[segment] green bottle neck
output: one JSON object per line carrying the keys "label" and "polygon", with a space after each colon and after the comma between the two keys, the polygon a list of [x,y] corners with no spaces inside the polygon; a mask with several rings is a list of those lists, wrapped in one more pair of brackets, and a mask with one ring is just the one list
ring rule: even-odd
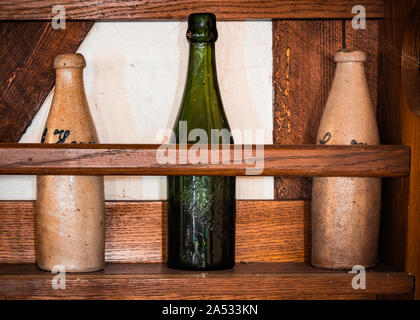
{"label": "green bottle neck", "polygon": [[203,94],[207,94],[212,93],[209,91],[214,91],[218,94],[219,89],[218,88],[215,55],[215,42],[200,42],[196,43],[190,42],[189,53],[189,61],[188,66],[186,86],[185,90],[192,90],[196,94],[202,93]]}
{"label": "green bottle neck", "polygon": [[[180,121],[186,121],[188,134],[191,130],[198,129],[202,129],[208,134],[208,144],[211,140],[212,129],[216,129],[220,130],[224,129],[230,131],[229,125],[224,111],[217,80],[215,56],[215,43],[214,42],[190,42],[189,59],[186,83],[180,110],[174,128],[178,143],[185,143],[183,139],[185,130],[180,128]],[[226,141],[233,140],[226,137]],[[188,143],[193,143],[189,139]]]}

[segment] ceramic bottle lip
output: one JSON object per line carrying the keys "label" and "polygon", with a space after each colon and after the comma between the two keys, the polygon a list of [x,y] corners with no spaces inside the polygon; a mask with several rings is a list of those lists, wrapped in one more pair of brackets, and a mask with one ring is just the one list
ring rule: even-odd
{"label": "ceramic bottle lip", "polygon": [[75,53],[71,54],[61,54],[56,57],[54,61],[53,65],[55,69],[70,68],[84,68],[86,65],[86,61],[83,55],[79,53]]}
{"label": "ceramic bottle lip", "polygon": [[335,62],[365,62],[367,58],[365,52],[359,50],[343,49],[336,52],[334,59]]}

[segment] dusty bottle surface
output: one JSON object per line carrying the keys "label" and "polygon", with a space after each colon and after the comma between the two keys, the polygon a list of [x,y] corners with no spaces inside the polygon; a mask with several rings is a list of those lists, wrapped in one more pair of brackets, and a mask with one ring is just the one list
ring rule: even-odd
{"label": "dusty bottle surface", "polygon": [[[235,238],[235,177],[205,176],[177,176],[168,178],[168,266],[173,268],[205,270],[231,268],[234,264]],[[216,19],[213,14],[193,14],[189,16],[187,38],[190,42],[188,71],[184,93],[180,109],[174,127],[174,131],[176,135],[176,143],[187,143],[187,136],[195,129],[203,129],[207,134],[209,143],[233,143],[228,122],[223,107],[217,79],[215,57],[215,42],[217,38]],[[211,129],[225,129],[218,139],[211,140]],[[195,140],[189,140],[188,143],[195,143]]]}
{"label": "dusty bottle surface", "polygon": [[[312,193],[312,264],[315,266],[334,269],[350,269],[356,265],[361,265],[367,268],[374,266],[377,262],[377,255],[380,213],[381,178],[340,177],[330,178],[314,178]],[[363,65],[366,58],[365,52],[341,50],[335,55],[336,67],[335,75],[318,131],[317,144],[334,145],[379,145],[379,137],[377,125],[369,94]]]}
{"label": "dusty bottle surface", "polygon": [[[104,268],[105,224],[104,187],[103,176],[70,176],[66,175],[54,176],[37,176],[37,215],[36,262],[39,268],[48,271],[62,267],[67,272],[86,272],[99,270]],[[97,133],[90,113],[84,89],[83,76],[83,69],[86,64],[84,57],[80,54],[64,54],[56,57],[54,64],[56,71],[56,84],[52,103],[48,118],[43,132],[42,143],[62,144],[67,143],[98,143]]]}

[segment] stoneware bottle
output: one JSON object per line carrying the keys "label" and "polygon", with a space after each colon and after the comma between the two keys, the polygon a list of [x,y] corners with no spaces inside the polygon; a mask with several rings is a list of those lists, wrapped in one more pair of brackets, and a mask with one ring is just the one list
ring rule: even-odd
{"label": "stoneware bottle", "polygon": [[[64,268],[66,272],[86,272],[104,269],[104,240],[105,228],[104,187],[103,176],[61,176],[37,176],[37,227],[36,262],[39,268],[49,271]],[[54,144],[71,143],[98,143],[97,133],[90,113],[84,89],[83,76],[83,69],[86,65],[84,57],[80,54],[64,54],[56,57],[54,64],[56,71],[56,84],[50,112],[43,133],[41,142]]]}
{"label": "stoneware bottle", "polygon": [[[351,269],[356,265],[361,265],[366,268],[374,266],[377,262],[377,254],[380,212],[381,178],[342,177],[313,178],[312,201],[312,262],[313,266],[335,269]],[[364,68],[366,57],[365,52],[359,51],[340,50],[335,54],[336,70],[335,75],[322,117],[317,136],[317,144],[336,145],[379,145],[379,135],[375,116],[369,95]]]}

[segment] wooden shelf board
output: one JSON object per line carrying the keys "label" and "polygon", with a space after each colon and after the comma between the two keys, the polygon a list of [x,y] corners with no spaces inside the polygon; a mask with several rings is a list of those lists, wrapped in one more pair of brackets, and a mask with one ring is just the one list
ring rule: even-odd
{"label": "wooden shelf board", "polygon": [[[180,154],[188,155],[188,163],[184,164],[176,162],[163,164],[157,154],[164,147],[160,145],[144,144],[135,145],[111,144],[86,144],[82,145],[68,144],[0,144],[0,174],[14,174],[37,175],[53,174],[108,175],[206,175],[229,176],[259,175],[264,176],[372,176],[392,177],[405,176],[409,175],[410,157],[410,149],[405,146],[388,146],[384,145],[370,146],[282,145],[264,145],[263,154],[260,149],[255,153],[255,144],[252,152],[239,149],[235,150],[239,146],[229,145],[227,150],[230,160],[222,164],[223,151],[221,146],[219,150],[209,150],[205,163],[191,164],[190,159],[192,152],[176,149],[173,154],[179,159]],[[262,167],[263,171],[253,172],[248,170]],[[171,144],[171,148],[177,147]]]}
{"label": "wooden shelf board", "polygon": [[356,15],[352,11],[353,5],[364,5],[367,18],[383,18],[384,0],[296,0],[292,1],[276,0],[263,1],[243,0],[205,0],[201,1],[187,0],[122,1],[115,0],[111,1],[86,0],[81,4],[79,0],[46,0],[30,1],[2,0],[0,6],[0,20],[50,20],[59,13],[52,13],[52,8],[57,5],[64,5],[67,20],[82,20],[86,19],[99,21],[110,20],[173,20],[186,19],[190,13],[199,12],[214,12],[219,20],[271,19],[285,18],[289,19],[338,18],[352,18]]}
{"label": "wooden shelf board", "polygon": [[307,299],[362,298],[379,294],[410,294],[413,289],[413,278],[402,272],[397,272],[385,267],[378,267],[366,272],[366,290],[354,290],[351,283],[354,275],[343,271],[332,271],[317,269],[305,263],[252,263],[248,264],[237,264],[232,270],[197,272],[168,269],[165,264],[107,264],[104,271],[82,274],[66,274],[66,289],[52,289],[53,274],[38,270],[34,264],[0,264],[0,298],[7,299],[179,299]]}

